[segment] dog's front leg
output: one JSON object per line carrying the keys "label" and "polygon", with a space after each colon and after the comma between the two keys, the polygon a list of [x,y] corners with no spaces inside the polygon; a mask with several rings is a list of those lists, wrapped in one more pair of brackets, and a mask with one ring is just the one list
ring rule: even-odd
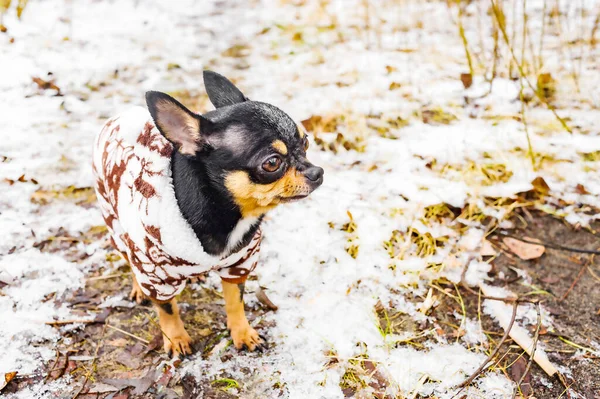
{"label": "dog's front leg", "polygon": [[225,303],[225,307],[227,315],[227,326],[231,333],[234,345],[238,349],[242,349],[245,347],[251,351],[256,349],[263,350],[263,341],[258,334],[249,324],[245,315],[243,299],[244,288],[244,284],[235,284],[222,281]]}
{"label": "dog's front leg", "polygon": [[191,345],[191,339],[184,327],[183,321],[181,320],[176,300],[174,299],[162,303],[154,301],[153,302],[158,312],[159,318],[159,323],[163,334],[164,348],[169,356],[176,355],[187,355],[192,353],[190,343]]}
{"label": "dog's front leg", "polygon": [[149,304],[148,300],[143,293],[142,289],[141,288],[138,283],[134,273],[132,273],[132,287],[131,292],[129,296],[129,299],[136,302],[138,304],[144,305],[145,306]]}

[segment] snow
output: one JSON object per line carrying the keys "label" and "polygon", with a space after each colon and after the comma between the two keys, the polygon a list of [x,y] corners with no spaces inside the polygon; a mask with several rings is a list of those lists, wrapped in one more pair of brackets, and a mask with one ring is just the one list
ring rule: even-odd
{"label": "snow", "polygon": [[41,345],[47,341],[55,342],[59,337],[53,327],[43,324],[54,319],[68,319],[70,311],[66,304],[56,308],[47,296],[54,294],[59,297],[67,290],[76,289],[82,285],[83,273],[58,255],[40,253],[37,249],[30,249],[20,253],[4,256],[0,261],[0,269],[11,276],[13,280],[19,282],[18,286],[11,284],[3,289],[3,294],[0,298],[0,320],[11,321],[0,323],[0,335],[4,343],[0,348],[0,374],[16,370],[23,374],[33,373],[37,370],[40,361],[51,359],[55,354],[49,345]]}
{"label": "snow", "polygon": [[[599,151],[598,112],[585,104],[598,104],[600,91],[592,61],[584,60],[580,78],[586,82],[579,95],[569,88],[569,65],[561,62],[554,39],[546,41],[546,67],[567,86],[559,100],[559,114],[571,117],[574,134],[564,132],[547,109],[538,107],[528,110],[529,133],[534,151],[549,158],[535,171],[527,157],[527,140],[522,124],[510,117],[520,115],[519,83],[504,76],[496,78],[491,95],[465,103],[465,95],[475,97],[488,91],[488,85],[477,75],[471,88],[465,92],[458,78],[467,68],[461,43],[446,3],[411,1],[370,8],[371,31],[356,31],[364,25],[364,2],[331,1],[327,5],[307,4],[301,8],[279,0],[179,2],[175,5],[157,1],[31,1],[19,23],[11,10],[4,20],[10,32],[0,35],[0,106],[1,156],[8,157],[0,169],[0,280],[10,283],[0,290],[0,321],[0,340],[11,344],[0,346],[0,372],[33,373],[54,356],[53,345],[60,337],[60,331],[43,323],[55,319],[70,319],[71,310],[43,301],[48,294],[57,297],[81,287],[91,262],[103,262],[103,249],[91,243],[84,251],[93,256],[86,262],[69,262],[59,254],[44,253],[30,247],[62,226],[73,236],[103,222],[98,210],[60,201],[42,206],[26,201],[39,187],[91,186],[91,141],[106,118],[134,105],[142,105],[145,90],[201,91],[201,71],[208,67],[234,79],[250,98],[274,103],[299,121],[314,115],[347,114],[357,122],[342,128],[347,136],[366,134],[363,115],[399,115],[411,122],[407,127],[392,130],[398,140],[367,135],[365,151],[323,152],[312,142],[308,158],[325,169],[325,184],[307,200],[277,208],[266,221],[257,283],[269,288],[269,297],[280,309],[264,317],[276,324],[267,333],[272,348],[264,355],[240,354],[231,360],[191,358],[180,370],[210,379],[224,372],[242,378],[243,367],[259,370],[284,382],[290,398],[343,398],[339,383],[344,367],[324,368],[331,350],[344,360],[360,354],[359,342],[367,346],[369,358],[381,365],[393,383],[392,394],[453,396],[459,383],[485,359],[477,345],[485,341],[475,320],[465,319],[465,344],[438,342],[422,351],[408,347],[391,348],[380,332],[374,308],[379,300],[419,321],[428,319],[404,296],[411,293],[424,299],[431,282],[442,277],[458,283],[464,265],[470,260],[465,280],[474,287],[488,279],[489,265],[470,256],[477,251],[484,232],[478,222],[464,222],[471,227],[460,236],[446,224],[423,222],[424,207],[444,202],[456,208],[475,203],[485,214],[502,219],[505,210],[484,204],[484,196],[510,198],[531,188],[532,179],[541,175],[550,186],[550,204],[564,199],[568,206],[558,209],[569,223],[585,225],[598,216],[583,212],[583,205],[600,206],[599,162],[584,161],[581,154]],[[408,242],[404,259],[390,259],[382,244],[396,230],[407,232],[410,228],[439,237],[447,235],[450,243],[428,257],[416,256]],[[498,371],[489,371],[467,390],[469,397],[506,398],[512,395],[512,382]],[[463,170],[471,163],[502,163],[513,174],[506,182],[484,183],[481,175]],[[449,125],[425,124],[415,114],[424,106],[440,107],[459,118]],[[47,78],[50,71],[65,96],[40,93],[30,77]],[[471,3],[466,17],[468,41],[479,47],[474,18],[484,12]],[[18,398],[45,397],[64,388],[60,382],[20,392]],[[264,398],[274,381],[246,378],[246,391]],[[528,1],[532,34],[540,30],[541,1]],[[221,52],[239,43],[249,47],[243,59],[224,57]],[[521,324],[535,323],[535,309],[523,306],[517,317]],[[347,221],[350,210],[358,228],[351,236],[339,229]],[[484,308],[511,315],[505,304],[485,301]],[[355,260],[344,250],[349,239],[360,248]],[[441,272],[428,270],[429,263],[445,263]],[[567,27],[561,40],[568,40],[576,29]],[[302,29],[303,41],[295,44],[293,34]],[[121,303],[121,296],[109,299],[102,306]],[[399,90],[388,90],[393,81],[401,84]],[[39,183],[16,181],[22,175]],[[583,185],[590,194],[580,194],[577,184]],[[182,68],[169,70],[168,63],[178,63]],[[544,324],[551,325],[548,313],[543,313]],[[433,159],[439,167],[427,166]]]}

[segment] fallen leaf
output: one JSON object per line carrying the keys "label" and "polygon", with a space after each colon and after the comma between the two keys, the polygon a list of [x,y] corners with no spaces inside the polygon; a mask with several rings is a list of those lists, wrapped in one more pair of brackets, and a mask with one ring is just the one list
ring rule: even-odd
{"label": "fallen leaf", "polygon": [[461,81],[462,82],[465,89],[467,89],[472,86],[473,80],[472,75],[469,73],[461,73],[460,77]]}
{"label": "fallen leaf", "polygon": [[531,183],[535,190],[537,192],[544,195],[548,194],[550,190],[549,186],[543,178],[538,176]]}
{"label": "fallen leaf", "polygon": [[[519,257],[520,259],[527,260],[535,259],[541,257],[545,251],[545,247],[542,245],[533,244],[520,241],[516,239],[509,237],[505,237],[503,241],[513,253]],[[531,238],[525,237],[523,238],[532,241],[540,242],[539,241]]]}
{"label": "fallen leaf", "polygon": [[497,253],[490,242],[488,240],[484,239],[481,246],[480,253],[483,256],[495,256]]}
{"label": "fallen leaf", "polygon": [[119,388],[116,387],[111,385],[98,382],[91,386],[87,393],[103,393],[119,391]]}
{"label": "fallen leaf", "polygon": [[2,269],[0,269],[0,288],[1,288],[5,285],[9,285],[13,283],[14,280],[12,275],[11,275],[6,271]]}
{"label": "fallen leaf", "polygon": [[173,377],[173,373],[171,369],[168,369],[164,372],[163,372],[161,376],[157,380],[158,385],[167,386]]}
{"label": "fallen leaf", "polygon": [[[518,382],[523,376],[527,367],[527,360],[523,357],[519,357],[513,364],[510,369],[511,378],[512,378],[514,382]],[[528,397],[531,392],[531,374],[529,371],[524,378],[521,384],[520,388],[523,394]]]}
{"label": "fallen leaf", "polygon": [[128,387],[134,387],[133,394],[139,395],[145,393],[154,383],[157,376],[159,372],[150,370],[145,376],[141,378],[129,379],[104,379],[101,381],[105,384],[109,384],[117,387],[119,391]]}
{"label": "fallen leaf", "polygon": [[275,311],[278,310],[278,306],[273,303],[267,296],[263,289],[259,286],[256,292],[256,297],[259,301],[261,303],[264,305],[268,308]]}
{"label": "fallen leaf", "polygon": [[69,186],[65,187],[61,187],[54,189],[53,188],[47,189],[41,188],[32,193],[30,199],[33,204],[45,205],[56,199],[74,201],[76,205],[85,206],[94,203],[96,200],[95,190],[91,187],[84,187]]}
{"label": "fallen leaf", "polygon": [[55,84],[55,80],[53,79],[48,80],[44,80],[38,77],[32,77],[32,81],[37,84],[39,89],[44,90],[53,89],[51,90],[56,90],[59,95],[61,92],[60,88]]}
{"label": "fallen leaf", "polygon": [[397,68],[389,65],[386,65],[386,70],[387,74],[390,74],[397,71]]}
{"label": "fallen leaf", "polygon": [[325,116],[316,115],[312,115],[311,117],[305,120],[301,121],[301,123],[306,130],[310,132],[318,131],[319,132],[331,133],[335,132],[337,128],[338,122],[336,117],[331,115]]}
{"label": "fallen leaf", "polygon": [[547,101],[552,99],[556,93],[557,83],[550,73],[543,73],[538,76],[537,83],[537,89],[539,96],[543,98]]}
{"label": "fallen leaf", "polygon": [[16,376],[18,372],[16,371],[12,372],[9,372],[4,374],[4,382],[0,382],[0,391],[2,391]]}
{"label": "fallen leaf", "polygon": [[458,119],[457,117],[451,113],[447,112],[442,109],[438,107],[424,107],[420,112],[423,123],[434,125],[447,125]]}
{"label": "fallen leaf", "polygon": [[575,189],[578,194],[585,195],[590,194],[582,184],[577,184],[575,188]]}

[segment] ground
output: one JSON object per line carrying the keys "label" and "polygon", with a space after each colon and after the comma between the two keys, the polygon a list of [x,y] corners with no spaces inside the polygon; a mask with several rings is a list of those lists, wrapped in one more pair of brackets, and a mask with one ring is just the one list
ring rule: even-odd
{"label": "ground", "polygon": [[[14,3],[2,17],[0,77],[0,226],[0,393],[9,398],[77,397],[82,398],[344,398],[600,398],[600,319],[600,267],[595,259],[600,186],[598,31],[600,7],[596,2],[508,1],[289,1],[121,2],[89,1],[28,1],[20,19]],[[180,298],[183,319],[194,341],[195,354],[185,359],[170,359],[161,351],[162,339],[153,308],[129,301],[130,277],[128,266],[112,248],[94,197],[90,144],[106,119],[134,105],[143,105],[145,90],[165,91],[200,113],[211,109],[200,78],[206,68],[230,77],[250,99],[273,103],[287,112],[310,132],[309,160],[325,169],[325,183],[306,200],[277,208],[266,216],[260,266],[247,285],[246,306],[251,324],[269,341],[263,353],[237,352],[231,345],[217,276],[189,285]],[[521,300],[512,333],[522,330],[530,340],[539,334],[536,354],[546,354],[558,373],[550,376],[534,362],[526,375],[532,343],[520,345],[512,335],[500,345],[515,295]],[[541,246],[511,247],[507,236],[541,240]],[[460,387],[494,351],[491,366]],[[482,290],[492,291],[504,301],[483,298]],[[535,302],[541,302],[539,324]]]}

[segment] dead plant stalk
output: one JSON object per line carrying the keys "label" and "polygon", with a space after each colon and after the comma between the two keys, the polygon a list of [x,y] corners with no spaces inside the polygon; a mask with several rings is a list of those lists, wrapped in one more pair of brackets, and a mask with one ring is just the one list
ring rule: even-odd
{"label": "dead plant stalk", "polygon": [[518,61],[513,48],[507,34],[505,25],[502,21],[498,7],[495,0],[490,0],[492,5],[493,12],[498,22],[498,25],[512,58],[518,69],[521,79],[523,79],[539,100],[541,102],[549,109],[567,132],[571,134],[573,133],[571,128],[567,124],[565,120],[559,115],[556,110],[536,89],[526,75],[522,65]]}

